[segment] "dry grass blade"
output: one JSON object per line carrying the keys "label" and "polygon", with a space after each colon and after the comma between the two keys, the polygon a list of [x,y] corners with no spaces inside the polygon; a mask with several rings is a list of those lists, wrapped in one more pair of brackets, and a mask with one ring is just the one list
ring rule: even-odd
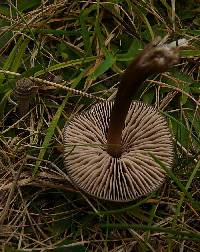
{"label": "dry grass blade", "polygon": [[[35,82],[35,86],[36,88],[38,84],[39,85],[38,88],[42,88],[41,85],[45,85],[54,87],[60,89],[62,89],[73,94],[85,97],[99,101],[103,101],[106,100],[100,97],[95,96],[91,94],[89,94],[85,92],[64,86],[65,83],[66,85],[66,82],[64,82],[61,84],[60,84],[53,82],[38,78],[34,77],[29,77],[29,79]],[[3,70],[0,70],[0,73],[8,74],[17,76],[21,76],[21,74],[14,72],[7,71]]]}

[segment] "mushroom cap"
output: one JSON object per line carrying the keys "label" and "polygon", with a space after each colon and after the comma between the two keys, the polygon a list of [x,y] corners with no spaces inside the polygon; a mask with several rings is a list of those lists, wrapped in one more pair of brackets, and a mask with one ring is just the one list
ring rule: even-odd
{"label": "mushroom cap", "polygon": [[16,98],[23,97],[23,96],[26,97],[30,95],[31,93],[31,89],[34,85],[34,84],[30,79],[26,78],[21,78],[23,79],[19,79],[16,83],[16,86],[14,90],[14,95]]}
{"label": "mushroom cap", "polygon": [[97,103],[89,110],[75,116],[70,123],[65,126],[64,133],[64,153],[67,172],[73,184],[85,192],[95,197],[106,200],[122,202],[131,201],[147,194],[157,189],[163,183],[165,176],[165,171],[153,159],[148,153],[151,153],[164,163],[167,168],[171,168],[173,161],[173,145],[170,132],[165,118],[153,107],[145,104],[139,101],[133,101],[129,109],[122,134],[122,144],[123,152],[120,158],[113,157],[106,152],[107,134],[109,124],[109,120],[114,102]]}

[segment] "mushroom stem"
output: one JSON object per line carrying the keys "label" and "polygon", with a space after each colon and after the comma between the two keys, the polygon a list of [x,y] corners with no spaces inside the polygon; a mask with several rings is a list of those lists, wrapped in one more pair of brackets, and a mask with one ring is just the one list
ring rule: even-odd
{"label": "mushroom stem", "polygon": [[122,132],[127,114],[132,101],[132,97],[142,83],[144,81],[153,74],[161,73],[165,71],[173,64],[177,62],[177,56],[178,50],[175,48],[163,48],[155,47],[155,43],[151,43],[145,47],[145,48],[131,63],[125,71],[120,82],[114,105],[111,114],[107,137],[107,151],[111,156],[116,157],[120,157],[123,151],[121,142],[121,138]]}

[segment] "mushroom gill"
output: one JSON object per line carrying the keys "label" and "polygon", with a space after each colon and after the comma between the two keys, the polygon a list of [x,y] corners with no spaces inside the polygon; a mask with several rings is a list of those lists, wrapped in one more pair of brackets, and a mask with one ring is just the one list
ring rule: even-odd
{"label": "mushroom gill", "polygon": [[113,201],[128,201],[149,193],[157,189],[164,180],[165,174],[158,164],[152,159],[149,153],[153,154],[158,158],[170,169],[173,159],[173,146],[170,133],[165,119],[156,109],[139,101],[133,101],[129,110],[122,133],[122,147],[123,151],[120,158],[113,157],[106,152],[107,134],[110,116],[113,105],[113,102],[98,103],[91,108],[91,110],[84,112],[74,118],[66,127],[64,133],[65,155],[65,161],[68,168],[68,174],[71,180],[81,189],[96,197]]}
{"label": "mushroom gill", "polygon": [[177,52],[173,49],[157,48],[151,43],[135,58],[123,75],[119,87],[116,97],[115,102],[106,101],[92,106],[90,110],[83,112],[76,116],[65,126],[64,135],[65,163],[68,175],[73,183],[83,191],[95,197],[106,200],[123,202],[130,201],[147,194],[157,189],[163,183],[166,174],[152,158],[150,154],[154,155],[170,169],[173,162],[173,145],[170,132],[166,121],[159,111],[153,107],[145,104],[139,101],[132,101],[132,96],[142,82],[152,74],[164,72],[173,64],[177,61]]}

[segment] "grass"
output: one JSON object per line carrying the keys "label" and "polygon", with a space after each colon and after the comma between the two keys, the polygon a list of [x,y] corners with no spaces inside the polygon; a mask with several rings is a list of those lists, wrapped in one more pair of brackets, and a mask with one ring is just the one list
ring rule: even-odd
{"label": "grass", "polygon": [[[200,98],[199,69],[200,47],[200,22],[198,1],[186,1],[183,6],[182,1],[136,1],[72,1],[9,0],[0,2],[0,176],[0,246],[3,251],[72,251],[76,252],[91,251],[198,251],[200,244],[200,186],[199,182],[200,172]],[[167,172],[168,176],[162,187],[157,191],[139,200],[126,204],[102,202],[84,195],[71,185],[65,172],[63,161],[63,138],[62,133],[64,125],[76,113],[84,110],[99,99],[113,98],[120,75],[142,47],[158,35],[170,42],[184,37],[188,42],[188,46],[181,53],[180,62],[168,72],[147,81],[134,97],[160,109],[167,119],[174,139],[175,161],[173,170]],[[30,90],[22,90],[16,95],[16,81],[22,77],[31,77],[35,87]],[[29,109],[27,114],[19,114],[27,105]]]}

